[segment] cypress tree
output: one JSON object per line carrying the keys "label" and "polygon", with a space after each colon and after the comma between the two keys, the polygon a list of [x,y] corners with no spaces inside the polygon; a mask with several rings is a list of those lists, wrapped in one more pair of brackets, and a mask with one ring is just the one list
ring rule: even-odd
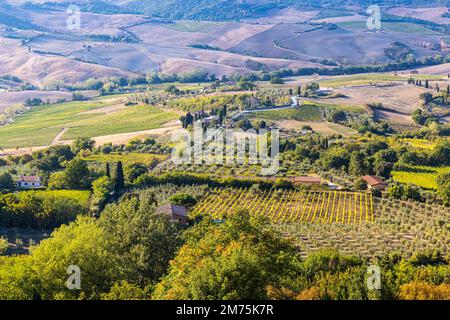
{"label": "cypress tree", "polygon": [[107,162],[106,165],[106,176],[110,179],[111,179],[110,168],[109,162]]}
{"label": "cypress tree", "polygon": [[125,185],[124,184],[124,176],[122,162],[120,161],[119,160],[116,166],[115,183],[115,191],[118,192],[124,189]]}

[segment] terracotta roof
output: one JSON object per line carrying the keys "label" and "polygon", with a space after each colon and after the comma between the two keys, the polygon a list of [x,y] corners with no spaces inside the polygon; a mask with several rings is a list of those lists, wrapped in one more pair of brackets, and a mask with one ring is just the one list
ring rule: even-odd
{"label": "terracotta roof", "polygon": [[36,176],[22,176],[17,180],[20,182],[40,182],[40,177]]}
{"label": "terracotta roof", "polygon": [[181,217],[187,218],[187,211],[185,207],[177,205],[170,204],[159,207],[156,212],[163,213],[174,215]]}
{"label": "terracotta roof", "polygon": [[321,179],[320,177],[304,176],[295,176],[297,177],[293,177],[292,179],[295,184],[295,182],[302,183],[316,183],[320,184],[322,180]]}
{"label": "terracotta roof", "polygon": [[367,175],[362,177],[362,179],[366,181],[368,185],[372,186],[381,185],[386,185],[386,183],[384,181],[377,177],[375,176]]}

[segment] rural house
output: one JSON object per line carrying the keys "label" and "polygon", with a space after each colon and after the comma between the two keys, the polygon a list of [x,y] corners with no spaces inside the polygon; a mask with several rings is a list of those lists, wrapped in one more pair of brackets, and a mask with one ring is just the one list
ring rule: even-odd
{"label": "rural house", "polygon": [[369,188],[370,189],[377,189],[381,191],[384,191],[388,185],[384,181],[377,177],[375,176],[367,175],[362,177],[362,178],[367,184]]}
{"label": "rural house", "polygon": [[308,184],[313,185],[320,185],[322,181],[320,177],[306,176],[295,176],[297,177],[292,177],[291,180],[292,181],[294,185]]}
{"label": "rural house", "polygon": [[21,188],[28,189],[38,188],[42,186],[41,182],[40,177],[36,176],[21,176],[17,181],[17,187]]}
{"label": "rural house", "polygon": [[188,223],[187,209],[183,206],[169,204],[160,207],[156,209],[157,214],[164,214],[169,216],[171,221],[180,223],[182,225],[187,225]]}

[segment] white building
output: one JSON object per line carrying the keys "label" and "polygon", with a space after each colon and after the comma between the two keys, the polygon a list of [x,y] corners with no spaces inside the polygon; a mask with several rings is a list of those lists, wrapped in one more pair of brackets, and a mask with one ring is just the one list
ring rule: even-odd
{"label": "white building", "polygon": [[40,177],[36,176],[21,176],[17,181],[17,186],[20,188],[29,189],[38,188],[42,186],[41,182]]}

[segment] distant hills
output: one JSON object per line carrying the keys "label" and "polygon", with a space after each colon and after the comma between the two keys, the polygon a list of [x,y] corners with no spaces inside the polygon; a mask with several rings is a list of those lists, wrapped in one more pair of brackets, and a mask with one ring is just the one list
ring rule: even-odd
{"label": "distant hills", "polygon": [[156,0],[113,0],[109,1],[93,0],[63,0],[59,1],[30,1],[24,2],[28,6],[42,7],[47,8],[51,7],[56,8],[64,6],[71,3],[79,5],[83,11],[106,14],[129,13],[137,13],[169,19],[179,19],[221,21],[239,20],[239,19],[264,16],[270,10],[292,7],[304,9],[331,8],[342,8],[346,6],[361,6],[363,9],[372,4],[387,5],[412,5],[423,6],[438,5],[442,6],[449,5],[450,1],[432,0],[428,1],[422,0],[384,0],[380,1],[368,0],[277,0],[273,1],[267,0]]}

